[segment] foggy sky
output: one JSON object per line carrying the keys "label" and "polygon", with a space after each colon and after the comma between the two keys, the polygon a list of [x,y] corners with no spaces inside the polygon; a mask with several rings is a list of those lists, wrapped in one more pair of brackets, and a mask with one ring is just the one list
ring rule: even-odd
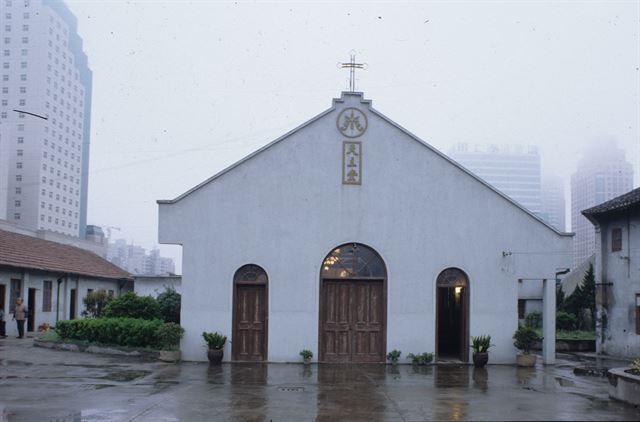
{"label": "foggy sky", "polygon": [[[357,89],[374,102],[372,106],[443,152],[456,142],[540,145],[543,173],[555,173],[566,178],[573,172],[585,146],[595,139],[616,140],[636,169],[636,187],[640,157],[639,2],[377,3],[288,3],[117,1],[66,1],[76,15],[93,75],[93,96],[88,223],[122,228],[113,237],[123,237],[149,248],[157,243],[157,199],[171,199],[327,108],[348,87],[348,74],[335,66],[354,49],[369,69],[358,73]],[[180,247],[160,246],[164,255],[179,258]]]}

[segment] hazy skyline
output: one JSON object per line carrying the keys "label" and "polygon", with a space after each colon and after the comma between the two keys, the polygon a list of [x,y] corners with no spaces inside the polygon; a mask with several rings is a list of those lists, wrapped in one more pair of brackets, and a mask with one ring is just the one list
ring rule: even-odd
{"label": "hazy skyline", "polygon": [[[587,144],[597,139],[615,139],[634,166],[638,186],[640,62],[639,34],[640,2],[381,3],[364,3],[122,2],[67,1],[79,22],[79,29],[93,74],[93,96],[88,223],[122,228],[112,233],[113,238],[123,237],[150,249],[157,241],[157,199],[171,199],[329,107],[348,85],[348,73],[335,67],[354,49],[369,68],[358,73],[357,89],[374,102],[372,106],[443,152],[456,142],[539,145],[544,172],[555,171],[567,181]],[[179,258],[181,248],[161,246],[164,255]]]}

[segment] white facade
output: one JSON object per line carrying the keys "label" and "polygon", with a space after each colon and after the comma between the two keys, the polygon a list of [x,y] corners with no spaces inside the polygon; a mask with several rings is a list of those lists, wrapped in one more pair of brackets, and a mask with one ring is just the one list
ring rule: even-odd
{"label": "white facade", "polygon": [[5,197],[6,220],[33,229],[43,229],[74,236],[84,235],[86,220],[86,200],[91,91],[91,72],[87,66],[87,58],[82,49],[82,41],[77,34],[76,19],[61,1],[41,0],[22,1],[14,0],[1,0],[0,31],[2,35],[1,80],[0,124],[3,139],[0,145],[6,141],[7,159],[0,171],[8,173],[8,188]]}
{"label": "white facade", "polygon": [[[361,93],[343,93],[330,109],[176,199],[159,202],[159,242],[183,245],[183,302],[181,320],[186,331],[181,345],[183,360],[207,360],[201,332],[218,330],[233,339],[234,273],[247,263],[261,266],[268,275],[268,360],[276,362],[299,361],[298,351],[310,348],[318,358],[319,338],[320,276],[323,260],[335,247],[352,242],[368,245],[380,255],[386,267],[386,352],[397,348],[405,353],[432,352],[436,349],[436,280],[443,269],[456,268],[467,274],[469,285],[469,335],[492,335],[491,363],[510,363],[516,360],[512,336],[517,327],[517,303],[520,278],[554,278],[554,269],[569,266],[572,237],[547,225],[535,216],[375,110]],[[360,141],[360,184],[345,184],[344,141]],[[348,107],[366,116],[367,130],[356,138],[349,138],[338,130],[337,123]],[[231,359],[231,345],[226,344],[225,359]]]}
{"label": "white facade", "polygon": [[[640,354],[640,265],[640,190],[636,189],[623,197],[619,207],[610,211],[597,211],[589,216],[595,227],[596,238],[594,271],[596,286],[596,351],[600,354],[636,359]],[[618,234],[618,242],[614,240],[616,230]],[[606,203],[594,208],[606,207]],[[590,210],[586,210],[584,215],[588,215]]]}
{"label": "white facade", "polygon": [[595,147],[587,151],[584,157],[578,164],[577,172],[572,175],[571,182],[571,218],[572,230],[575,234],[574,245],[574,254],[573,267],[578,266],[585,260],[595,253],[594,247],[596,239],[594,228],[581,213],[584,210],[623,194],[633,189],[633,165],[625,160],[625,151],[614,146],[609,144],[600,147]]}
{"label": "white facade", "polygon": [[149,296],[156,297],[170,287],[179,293],[182,293],[181,280],[181,276],[151,276],[139,275],[134,277],[134,292],[140,296]]}
{"label": "white facade", "polygon": [[[28,326],[25,322],[25,332],[36,331],[40,325],[45,323],[54,326],[58,320],[66,320],[75,315],[75,318],[80,318],[85,308],[83,301],[89,290],[101,290],[111,291],[117,297],[120,293],[120,282],[116,280],[104,279],[82,276],[62,276],[53,272],[39,271],[5,267],[0,266],[0,293],[4,294],[0,299],[0,304],[4,310],[7,336],[17,336],[17,327],[16,322],[12,320],[12,295],[22,297],[25,305],[32,311],[30,317],[33,317],[33,330],[28,330]],[[51,285],[51,294],[45,294],[47,284]],[[75,304],[71,299],[74,289],[77,293]]]}

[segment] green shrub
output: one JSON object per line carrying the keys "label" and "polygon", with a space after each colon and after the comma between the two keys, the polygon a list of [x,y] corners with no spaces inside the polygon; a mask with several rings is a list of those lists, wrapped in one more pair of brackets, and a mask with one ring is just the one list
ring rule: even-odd
{"label": "green shrub", "polygon": [[542,326],[542,313],[538,311],[533,311],[529,313],[528,313],[525,318],[525,324],[527,327],[534,328],[541,328]]}
{"label": "green shrub", "polygon": [[159,305],[161,318],[166,322],[171,322],[179,324],[180,322],[181,295],[173,287],[169,287],[156,298]]}
{"label": "green shrub", "polygon": [[417,354],[409,353],[406,358],[411,360],[413,364],[420,365],[425,365],[433,361],[433,353],[426,352],[419,354]]}
{"label": "green shrub", "polygon": [[640,375],[640,357],[639,359],[635,359],[630,365],[632,373],[637,374],[635,375]]}
{"label": "green shrub", "polygon": [[304,349],[299,353],[302,358],[303,356],[303,359],[310,359],[313,357],[313,353],[312,351],[307,349]]}
{"label": "green shrub", "polygon": [[161,338],[170,337],[159,329],[165,324],[160,320],[148,320],[129,318],[101,318],[99,319],[86,319],[63,321],[58,321],[55,329],[58,335],[64,340],[69,339],[82,340],[94,343],[108,344],[133,347],[141,347],[158,348],[163,345]]}
{"label": "green shrub", "polygon": [[575,330],[576,328],[577,319],[576,316],[563,311],[558,311],[556,314],[556,330],[569,331]]}
{"label": "green shrub", "polygon": [[535,329],[532,328],[525,325],[520,325],[514,334],[513,338],[514,340],[514,346],[525,353],[528,354],[533,346],[537,341],[542,340],[542,337],[539,336]]}
{"label": "green shrub", "polygon": [[101,289],[96,291],[89,292],[83,300],[84,305],[86,309],[82,312],[82,316],[92,318],[100,318],[102,315],[106,306],[113,298],[106,290]]}
{"label": "green shrub", "polygon": [[159,345],[162,350],[177,350],[179,347],[180,340],[183,336],[184,330],[181,326],[173,322],[169,322],[162,325],[157,329],[156,333],[158,340]]}
{"label": "green shrub", "polygon": [[150,296],[139,296],[133,292],[128,292],[112,300],[107,304],[102,315],[107,318],[135,318],[148,320],[161,319],[160,307],[156,299]]}
{"label": "green shrub", "polygon": [[204,339],[207,344],[209,349],[213,349],[218,350],[223,348],[225,343],[226,343],[227,337],[223,335],[216,332],[213,333],[203,332],[202,335]]}
{"label": "green shrub", "polygon": [[387,354],[387,360],[388,360],[393,363],[397,363],[398,360],[401,354],[401,351],[396,349],[394,349]]}

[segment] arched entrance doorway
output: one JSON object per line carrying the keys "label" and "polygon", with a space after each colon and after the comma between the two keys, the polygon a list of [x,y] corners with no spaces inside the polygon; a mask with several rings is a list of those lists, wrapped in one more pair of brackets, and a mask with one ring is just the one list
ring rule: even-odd
{"label": "arched entrance doorway", "polygon": [[469,336],[469,292],[468,279],[464,272],[456,268],[449,268],[441,272],[437,279],[436,288],[437,293],[436,314],[436,351],[438,359],[442,360],[451,359],[458,359],[464,362],[468,362]]}
{"label": "arched entrance doorway", "polygon": [[385,362],[386,346],[386,268],[382,258],[372,249],[359,243],[350,243],[335,248],[323,261],[320,278],[319,349],[319,360],[326,362]]}
{"label": "arched entrance doorway", "polygon": [[234,279],[233,315],[232,350],[232,359],[238,361],[263,361],[267,359],[268,306],[268,278],[266,272],[259,266],[250,264],[242,267],[235,272]]}

